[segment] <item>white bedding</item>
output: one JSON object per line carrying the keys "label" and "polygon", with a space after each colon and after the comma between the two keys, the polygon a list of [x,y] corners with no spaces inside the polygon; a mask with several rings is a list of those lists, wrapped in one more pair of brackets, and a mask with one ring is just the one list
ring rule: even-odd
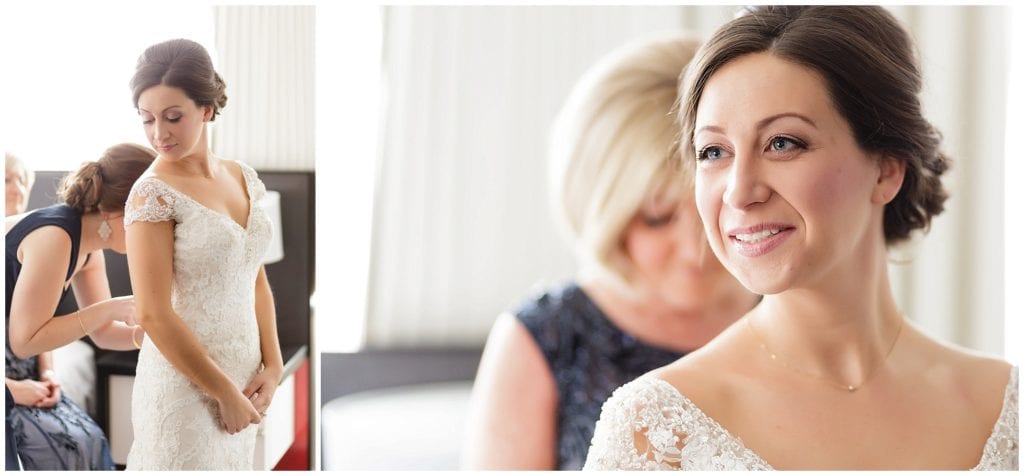
{"label": "white bedding", "polygon": [[323,470],[454,470],[459,468],[461,447],[468,416],[471,381],[413,385],[361,392],[337,398],[323,406],[322,415]]}
{"label": "white bedding", "polygon": [[84,341],[79,340],[57,349],[53,353],[54,370],[61,384],[62,392],[70,398],[81,408],[91,415],[95,416],[96,408],[96,369],[94,355],[94,349]]}

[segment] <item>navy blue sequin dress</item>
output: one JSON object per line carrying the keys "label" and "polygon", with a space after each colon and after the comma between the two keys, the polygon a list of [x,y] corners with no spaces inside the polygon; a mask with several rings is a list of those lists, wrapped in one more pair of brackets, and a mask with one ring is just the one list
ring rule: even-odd
{"label": "navy blue sequin dress", "polygon": [[528,330],[540,348],[555,378],[559,399],[557,411],[557,467],[562,470],[579,470],[583,466],[603,404],[615,389],[656,368],[664,366],[680,358],[684,354],[645,344],[615,326],[577,284],[571,283],[548,291],[542,295],[523,304],[515,313],[516,317]]}
{"label": "navy blue sequin dress", "polygon": [[[108,442],[102,431],[92,419],[63,393],[56,406],[49,408],[40,408],[17,405],[10,408],[9,422],[23,467],[27,470],[115,470],[111,456]],[[77,259],[81,235],[81,214],[64,205],[55,205],[34,211],[25,217],[6,234],[6,296],[5,321],[9,329],[11,298],[22,267],[17,258],[17,250],[24,238],[32,231],[44,226],[58,226],[67,232],[73,243],[67,279],[73,274]],[[37,356],[21,359],[11,351],[9,335],[5,333],[6,363],[6,377],[14,380],[39,379]]]}

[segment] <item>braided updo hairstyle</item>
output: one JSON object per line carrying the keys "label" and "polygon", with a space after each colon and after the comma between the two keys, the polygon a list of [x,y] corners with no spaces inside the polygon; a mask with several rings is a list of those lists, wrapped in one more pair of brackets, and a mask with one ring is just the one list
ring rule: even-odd
{"label": "braided updo hairstyle", "polygon": [[153,45],[146,49],[138,59],[135,73],[130,82],[133,98],[133,105],[137,110],[139,98],[144,91],[154,86],[163,85],[180,89],[199,106],[212,106],[213,112],[210,121],[214,120],[227,103],[226,86],[223,80],[215,70],[209,54],[199,43],[185,39],[174,39]]}
{"label": "braided updo hairstyle", "polygon": [[82,213],[89,213],[97,211],[114,212],[124,209],[130,190],[138,178],[146,171],[157,155],[155,151],[137,144],[123,143],[108,148],[97,160],[84,162],[77,171],[68,175],[63,179],[58,191],[59,197],[66,205]]}

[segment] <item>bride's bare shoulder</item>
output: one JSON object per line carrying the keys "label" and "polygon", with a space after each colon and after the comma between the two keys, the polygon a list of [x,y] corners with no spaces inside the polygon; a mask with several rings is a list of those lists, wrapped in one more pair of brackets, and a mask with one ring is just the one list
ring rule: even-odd
{"label": "bride's bare shoulder", "polygon": [[750,377],[749,373],[750,366],[743,363],[750,356],[745,334],[738,325],[734,324],[703,347],[688,354],[673,363],[650,372],[648,375],[663,380],[673,386],[683,395],[699,407],[712,414],[731,405],[731,399]]}
{"label": "bride's bare shoulder", "polygon": [[1008,383],[1013,365],[997,356],[960,346],[934,337],[918,329],[916,336],[918,352],[918,370],[933,384],[950,392],[951,395],[959,395],[980,408],[987,407],[997,411],[1002,402],[1001,398]]}

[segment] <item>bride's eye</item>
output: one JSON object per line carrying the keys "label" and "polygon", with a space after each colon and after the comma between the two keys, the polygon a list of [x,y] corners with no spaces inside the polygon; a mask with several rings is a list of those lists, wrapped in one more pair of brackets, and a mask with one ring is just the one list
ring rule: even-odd
{"label": "bride's eye", "polygon": [[794,152],[797,150],[806,149],[807,147],[806,143],[790,137],[780,135],[772,137],[769,141],[768,148],[771,152],[784,153]]}

